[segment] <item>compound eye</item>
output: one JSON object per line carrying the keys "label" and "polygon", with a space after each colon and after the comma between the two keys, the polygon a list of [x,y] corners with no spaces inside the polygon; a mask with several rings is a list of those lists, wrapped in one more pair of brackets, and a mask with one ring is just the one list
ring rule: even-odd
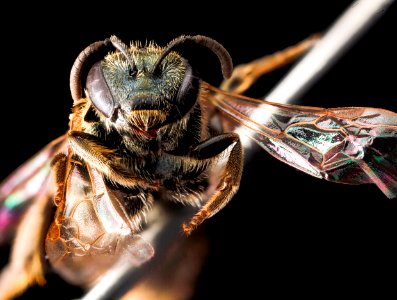
{"label": "compound eye", "polygon": [[88,74],[86,83],[86,87],[90,98],[93,105],[105,116],[109,118],[114,114],[115,105],[113,97],[106,81],[103,72],[101,62],[96,62],[91,68]]}

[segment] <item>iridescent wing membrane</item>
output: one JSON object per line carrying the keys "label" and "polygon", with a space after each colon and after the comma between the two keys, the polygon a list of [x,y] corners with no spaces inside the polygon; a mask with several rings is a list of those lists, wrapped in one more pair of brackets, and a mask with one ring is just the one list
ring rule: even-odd
{"label": "iridescent wing membrane", "polygon": [[38,153],[28,160],[6,178],[0,185],[0,244],[7,242],[12,236],[21,217],[28,206],[38,197],[49,192],[48,190],[52,187],[50,180],[50,167],[51,159],[58,153],[65,150],[67,145],[65,136],[61,136],[44,147]]}
{"label": "iridescent wing membrane", "polygon": [[[250,98],[220,90],[205,83],[206,88],[212,93],[208,100],[225,115],[225,119],[243,127],[243,132],[274,157],[293,167],[316,177],[339,183],[353,184],[375,183],[387,197],[392,198],[397,197],[397,114],[383,109],[358,107],[332,108],[324,108],[286,104],[279,104]],[[253,112],[261,118],[253,118]]]}

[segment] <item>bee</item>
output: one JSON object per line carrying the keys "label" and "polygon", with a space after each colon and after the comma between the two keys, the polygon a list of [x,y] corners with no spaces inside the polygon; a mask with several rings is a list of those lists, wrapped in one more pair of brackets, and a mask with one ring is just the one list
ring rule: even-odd
{"label": "bee", "polygon": [[[115,36],[91,44],[80,53],[71,69],[70,84],[73,105],[67,133],[50,143],[13,173],[0,185],[0,239],[5,241],[15,233],[10,263],[3,269],[0,279],[0,293],[3,299],[14,297],[33,283],[44,284],[44,269],[47,264],[72,284],[89,285],[114,264],[119,257],[126,257],[133,265],[140,265],[155,255],[153,247],[140,234],[153,204],[160,202],[171,202],[199,206],[198,211],[181,226],[187,236],[204,221],[219,212],[233,197],[239,188],[243,167],[244,152],[239,133],[232,131],[238,126],[243,126],[243,133],[277,159],[307,174],[334,182],[352,184],[375,183],[389,199],[397,196],[397,114],[383,109],[357,107],[335,108],[324,108],[273,103],[241,95],[259,76],[296,58],[313,45],[316,38],[309,39],[276,55],[263,58],[234,70],[230,54],[218,41],[205,36],[178,36],[163,48],[151,42],[142,47],[140,43],[127,45]],[[216,88],[199,77],[200,66],[194,65],[184,51],[187,45],[211,51],[219,60],[221,71],[225,79],[220,88]],[[270,116],[258,121],[251,116],[259,109]]]}

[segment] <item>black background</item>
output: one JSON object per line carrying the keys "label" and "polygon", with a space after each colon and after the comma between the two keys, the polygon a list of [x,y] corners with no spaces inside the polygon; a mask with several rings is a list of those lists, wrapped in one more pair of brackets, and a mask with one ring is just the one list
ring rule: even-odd
{"label": "black background", "polygon": [[[198,284],[195,299],[221,298],[226,299],[242,292],[246,298],[263,297],[273,294],[313,295],[344,294],[355,295],[359,292],[395,292],[395,278],[396,262],[397,205],[395,200],[389,200],[374,185],[358,186],[340,185],[313,178],[289,167],[260,151],[247,163],[239,192],[227,207],[207,222],[205,229],[211,242],[211,251]],[[3,26],[2,61],[3,85],[1,126],[2,138],[0,173],[2,179],[47,143],[67,131],[68,117],[72,103],[68,84],[70,68],[80,51],[92,42],[115,34],[125,41],[136,40],[153,40],[162,45],[182,34],[204,34],[216,39],[228,49],[236,65],[276,51],[293,44],[316,32],[324,32],[352,1],[265,1],[262,8],[245,1],[237,6],[226,6],[216,9],[211,4],[193,3],[176,6],[145,3],[130,5],[108,3],[103,8],[99,5],[87,11],[77,7],[23,7],[30,13],[24,14],[16,9],[9,12],[13,17]],[[380,19],[321,80],[298,101],[303,104],[328,107],[343,106],[375,106],[397,111],[397,98],[395,78],[397,67],[397,49],[395,45],[397,14],[395,3]],[[81,290],[68,285],[52,274],[45,288],[32,288],[22,299],[56,295],[57,299],[71,299],[81,296]],[[268,75],[260,82],[262,95],[267,93],[289,68],[285,67]],[[215,59],[214,64],[208,67],[206,80],[216,85],[221,81]],[[6,261],[8,248],[3,246],[1,261]]]}

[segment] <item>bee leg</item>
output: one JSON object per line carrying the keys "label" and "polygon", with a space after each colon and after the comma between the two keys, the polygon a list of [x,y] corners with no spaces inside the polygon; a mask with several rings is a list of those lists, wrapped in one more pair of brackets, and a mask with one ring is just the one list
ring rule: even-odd
{"label": "bee leg", "polygon": [[315,44],[315,42],[319,40],[319,35],[316,34],[295,45],[273,54],[255,60],[249,63],[236,66],[230,78],[223,81],[220,88],[229,92],[242,93],[248,89],[259,77],[271,71],[290,63],[299,57]]}
{"label": "bee leg", "polygon": [[241,178],[243,165],[243,149],[240,140],[239,135],[235,133],[226,133],[212,138],[199,145],[193,153],[197,156],[198,159],[205,159],[216,156],[229,148],[229,146],[232,146],[230,153],[219,182],[214,193],[198,213],[195,214],[189,222],[182,225],[183,229],[186,234],[190,234],[193,230],[205,220],[214,215],[226,205],[238,190]]}
{"label": "bee leg", "polygon": [[65,154],[61,153],[59,153],[53,158],[51,162],[52,172],[54,176],[56,188],[56,191],[54,196],[54,200],[53,200],[55,205],[58,206],[64,202],[64,197],[66,186],[66,181],[69,175],[70,169],[70,165],[68,162],[68,158]]}
{"label": "bee leg", "polygon": [[18,227],[12,247],[9,264],[3,268],[0,278],[0,299],[12,299],[21,293],[32,284],[37,283],[41,285],[45,284],[43,265],[44,267],[44,249],[43,249],[45,234],[52,216],[50,211],[53,206],[51,199],[51,195],[47,193],[41,193],[27,210]]}
{"label": "bee leg", "polygon": [[146,187],[155,188],[159,187],[159,182],[152,182],[133,175],[130,170],[125,169],[120,162],[121,158],[114,153],[114,151],[101,144],[98,138],[92,135],[78,131],[71,131],[68,136],[68,139],[74,151],[81,157],[87,161],[102,173],[106,174],[110,179],[124,186],[133,186],[140,185]]}

